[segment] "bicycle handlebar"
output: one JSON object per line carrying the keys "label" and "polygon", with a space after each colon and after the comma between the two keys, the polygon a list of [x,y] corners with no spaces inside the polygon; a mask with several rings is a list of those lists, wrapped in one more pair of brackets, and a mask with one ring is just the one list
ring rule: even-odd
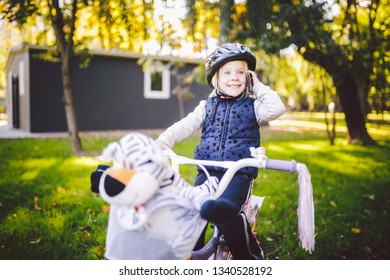
{"label": "bicycle handlebar", "polygon": [[284,171],[290,172],[292,174],[297,172],[297,164],[295,160],[288,161],[284,160],[267,159],[266,162],[265,169],[269,169],[273,170]]}
{"label": "bicycle handlebar", "polygon": [[176,164],[185,164],[185,163],[201,165],[206,166],[218,166],[223,167],[227,169],[224,175],[220,180],[218,189],[215,195],[216,198],[220,196],[224,191],[234,175],[239,169],[246,167],[253,167],[280,171],[284,171],[288,172],[292,174],[297,172],[297,164],[295,160],[288,161],[284,160],[269,159],[265,154],[256,155],[256,157],[250,158],[246,158],[239,160],[235,162],[231,161],[221,161],[197,160],[191,159],[176,155],[172,150],[165,150],[163,153],[173,160],[177,159],[176,160]]}
{"label": "bicycle handlebar", "polygon": [[290,172],[292,174],[297,172],[297,166],[295,160],[290,161],[269,159],[264,155],[257,158],[247,158],[236,161],[235,164],[228,168],[221,180],[219,184],[219,187],[215,195],[218,198],[224,191],[234,175],[238,170],[244,167],[255,167],[259,168]]}

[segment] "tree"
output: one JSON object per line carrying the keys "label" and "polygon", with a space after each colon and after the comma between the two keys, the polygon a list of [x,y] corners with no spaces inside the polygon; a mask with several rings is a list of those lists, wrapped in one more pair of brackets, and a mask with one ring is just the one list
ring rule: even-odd
{"label": "tree", "polygon": [[[4,1],[1,12],[6,20],[16,23],[22,27],[30,19],[35,16],[44,16],[50,22],[55,34],[56,41],[56,45],[60,53],[61,61],[61,69],[63,88],[63,98],[65,109],[68,128],[72,149],[74,153],[78,154],[82,151],[82,147],[74,104],[73,99],[73,92],[71,70],[71,60],[74,43],[74,38],[76,15],[78,8],[77,1],[66,1],[61,8],[58,0],[38,1],[39,2],[31,1],[20,0],[16,1]],[[46,14],[41,10],[46,11]],[[47,9],[42,9],[44,7]]]}
{"label": "tree", "polygon": [[[64,92],[63,97],[68,128],[71,143],[73,151],[77,154],[82,151],[82,147],[81,140],[79,136],[79,130],[73,98],[73,90],[71,70],[71,60],[74,42],[73,37],[75,30],[75,26],[77,7],[77,1],[73,1],[69,7],[64,6],[64,11],[60,8],[58,0],[48,1],[48,5],[51,12],[49,13],[53,28],[55,33],[57,45],[61,55],[61,68],[63,87]],[[69,29],[68,33],[66,33],[65,29]]]}
{"label": "tree", "polygon": [[184,104],[184,101],[187,100],[194,98],[194,94],[191,91],[190,85],[193,81],[194,72],[198,69],[195,68],[193,71],[189,71],[182,73],[180,73],[180,68],[183,66],[179,63],[173,64],[173,68],[171,72],[173,77],[175,78],[175,86],[172,90],[172,94],[176,96],[178,100],[179,114],[180,119],[184,118],[186,115]]}
{"label": "tree", "polygon": [[[61,71],[63,87],[63,98],[69,135],[73,152],[79,155],[82,151],[82,145],[80,137],[76,111],[74,104],[74,92],[72,84],[71,59],[82,50],[87,50],[90,45],[97,44],[105,49],[114,47],[142,51],[142,43],[148,36],[148,29],[151,22],[151,12],[153,5],[149,3],[141,3],[135,0],[109,0],[105,1],[91,0],[44,0],[40,1],[30,0],[3,0],[0,5],[0,16],[10,22],[14,22],[21,28],[30,31],[39,23],[44,25],[44,30],[34,36],[42,39],[35,42],[48,45],[49,33],[54,32],[55,38],[54,44],[59,54],[61,65]],[[95,28],[99,31],[94,32]]]}
{"label": "tree", "polygon": [[219,36],[219,43],[222,44],[227,42],[231,36],[231,33],[233,25],[233,21],[232,16],[234,13],[234,0],[225,0],[219,2],[220,15]]}
{"label": "tree", "polygon": [[[366,128],[366,116],[369,111],[367,99],[370,87],[375,80],[374,69],[379,68],[386,71],[376,58],[384,50],[389,51],[388,35],[383,32],[388,25],[388,20],[385,15],[386,1],[337,1],[338,6],[330,6],[327,1],[295,1],[291,0],[275,1],[262,1],[247,0],[246,5],[248,13],[240,19],[240,23],[247,28],[236,38],[252,38],[256,45],[271,52],[276,52],[293,44],[305,59],[324,68],[332,78],[340,103],[345,114],[345,118],[348,129],[350,143],[376,144],[369,135]],[[264,17],[255,19],[249,15],[257,12]],[[334,14],[332,8],[340,7],[340,14]]]}
{"label": "tree", "polygon": [[[279,54],[280,50],[291,46],[295,46],[304,59],[325,69],[332,78],[340,104],[343,110],[348,130],[350,143],[376,144],[369,135],[366,128],[366,117],[370,109],[368,100],[370,92],[376,99],[377,108],[385,108],[389,93],[389,35],[388,31],[390,21],[388,15],[389,9],[388,0],[377,0],[365,1],[351,0],[327,1],[313,0],[309,1],[287,0],[255,0],[237,1],[219,0],[220,16],[214,22],[217,30],[224,30],[221,25],[230,24],[231,28],[228,40],[244,42],[250,46],[252,50],[264,50],[270,53]],[[338,13],[334,12],[336,8],[340,9]],[[232,13],[227,16],[221,13]]]}

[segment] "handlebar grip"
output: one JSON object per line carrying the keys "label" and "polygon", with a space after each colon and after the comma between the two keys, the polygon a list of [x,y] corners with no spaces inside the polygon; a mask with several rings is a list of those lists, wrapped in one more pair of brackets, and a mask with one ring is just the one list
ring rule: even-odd
{"label": "handlebar grip", "polygon": [[288,161],[282,160],[267,159],[265,168],[268,169],[282,171],[286,171],[291,173],[292,174],[296,172],[297,172],[297,164],[295,160]]}

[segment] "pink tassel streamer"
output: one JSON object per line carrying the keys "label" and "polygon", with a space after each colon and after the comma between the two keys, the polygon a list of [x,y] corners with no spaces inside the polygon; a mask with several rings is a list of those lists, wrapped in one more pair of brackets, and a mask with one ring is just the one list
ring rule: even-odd
{"label": "pink tassel streamer", "polygon": [[306,165],[301,163],[297,163],[298,175],[299,188],[298,209],[298,226],[299,236],[301,243],[302,248],[303,248],[311,254],[314,250],[315,246],[315,225],[314,210],[313,193],[311,181],[311,176],[309,171]]}

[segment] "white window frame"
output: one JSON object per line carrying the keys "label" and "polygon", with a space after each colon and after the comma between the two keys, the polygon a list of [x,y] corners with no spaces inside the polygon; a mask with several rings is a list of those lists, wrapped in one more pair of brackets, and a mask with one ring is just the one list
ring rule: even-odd
{"label": "white window frame", "polygon": [[[164,66],[164,65],[160,63],[156,63],[144,70],[144,97],[147,99],[169,99],[170,97],[170,71],[168,66]],[[162,72],[162,90],[160,91],[152,90],[152,73],[157,71],[158,72]]]}

